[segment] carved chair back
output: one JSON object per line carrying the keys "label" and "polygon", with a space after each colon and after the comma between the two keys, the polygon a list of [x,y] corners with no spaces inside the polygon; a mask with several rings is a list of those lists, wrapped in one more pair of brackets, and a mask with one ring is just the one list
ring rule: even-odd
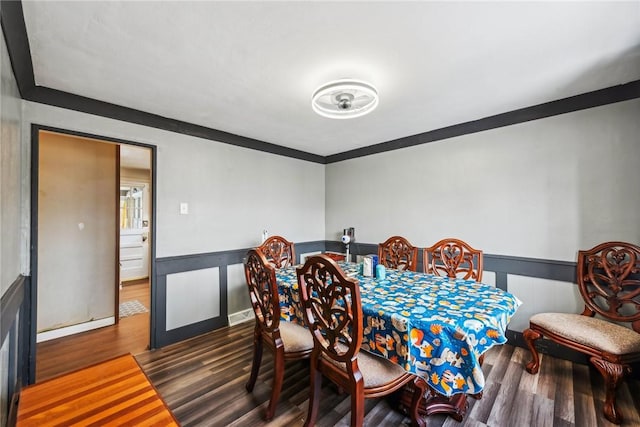
{"label": "carved chair back", "polygon": [[408,240],[400,236],[393,236],[378,245],[378,253],[379,263],[380,263],[389,268],[399,269],[404,270],[417,271],[417,264],[418,248],[413,246]]}
{"label": "carved chair back", "polygon": [[280,236],[271,236],[264,241],[258,248],[262,251],[268,261],[276,268],[281,268],[294,265],[296,261],[295,252],[293,243]]}
{"label": "carved chair back", "polygon": [[425,272],[431,274],[453,278],[471,279],[479,282],[482,280],[483,266],[483,252],[473,248],[465,242],[461,240],[453,238],[446,238],[438,242],[432,246],[424,249],[423,256],[423,261]]}
{"label": "carved chair back", "polygon": [[585,302],[585,309],[583,315],[592,316],[596,313],[612,321],[631,323],[632,327],[636,332],[640,333],[640,247],[629,243],[621,242],[607,242],[599,245],[589,250],[581,250],[578,254],[577,278],[580,292]]}
{"label": "carved chair back", "polygon": [[313,336],[314,342],[314,353],[321,352],[327,357],[336,361],[354,365],[363,339],[362,312],[358,280],[348,277],[333,260],[324,255],[316,255],[308,258],[304,265],[297,269],[298,284],[305,317],[305,321]]}
{"label": "carved chair back", "polygon": [[257,324],[260,326],[261,330],[269,334],[278,333],[280,317],[280,312],[279,297],[276,278],[274,269],[267,260],[264,254],[260,250],[252,249],[248,251],[246,261],[244,267],[246,282],[248,287],[251,302],[255,315]]}

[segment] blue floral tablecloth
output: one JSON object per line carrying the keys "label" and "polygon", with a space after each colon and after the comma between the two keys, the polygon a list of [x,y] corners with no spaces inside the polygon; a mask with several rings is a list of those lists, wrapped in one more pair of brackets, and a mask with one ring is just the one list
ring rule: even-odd
{"label": "blue floral tablecloth", "polygon": [[[494,345],[507,342],[505,332],[509,321],[521,303],[515,296],[498,288],[470,280],[451,279],[420,273],[388,269],[385,280],[358,275],[358,265],[351,263],[339,263],[347,275],[359,279],[364,319],[364,336],[362,348],[386,358],[404,367],[407,371],[422,376],[438,392],[447,396],[458,393],[478,394],[484,388],[484,378],[479,361],[480,356]],[[299,298],[295,267],[277,270],[277,280],[279,285],[282,320],[303,323],[303,314],[299,307]]]}

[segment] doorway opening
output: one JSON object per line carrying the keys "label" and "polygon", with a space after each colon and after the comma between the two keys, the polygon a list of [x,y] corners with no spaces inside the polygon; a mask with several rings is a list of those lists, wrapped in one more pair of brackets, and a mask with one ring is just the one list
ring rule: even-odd
{"label": "doorway opening", "polygon": [[155,147],[91,135],[32,125],[32,174],[31,325],[29,383],[39,381],[126,353],[136,354],[153,346],[152,337],[155,252]]}

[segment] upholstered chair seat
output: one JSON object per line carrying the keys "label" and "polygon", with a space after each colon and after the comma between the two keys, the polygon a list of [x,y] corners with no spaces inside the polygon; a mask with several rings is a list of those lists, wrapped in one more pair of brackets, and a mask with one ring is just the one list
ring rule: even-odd
{"label": "upholstered chair seat", "polygon": [[[529,328],[522,333],[533,359],[526,366],[526,370],[531,374],[537,374],[540,366],[540,358],[535,344],[538,339],[545,337],[557,343],[584,354],[603,377],[605,385],[605,401],[603,407],[603,412],[606,419],[613,423],[620,424],[624,419],[616,405],[616,390],[621,382],[631,371],[631,366],[640,360],[640,246],[622,242],[605,242],[589,250],[578,251],[577,275],[578,288],[586,307],[581,314],[561,313],[539,313],[531,316]],[[630,324],[631,328],[624,327],[621,323]]]}
{"label": "upholstered chair seat", "polygon": [[593,348],[602,351],[617,355],[640,352],[640,334],[629,328],[604,320],[579,314],[563,313],[541,313],[531,316],[530,321],[548,331],[565,337],[573,341]]}
{"label": "upholstered chair seat", "polygon": [[[370,389],[383,386],[392,382],[405,375],[406,371],[401,366],[381,357],[365,351],[361,351],[358,355],[358,367],[362,374],[364,381],[364,387]],[[346,364],[327,357],[323,355],[323,360],[325,360],[346,372]]]}
{"label": "upholstered chair seat", "polygon": [[283,321],[279,323],[280,337],[287,352],[291,352],[292,353],[301,351],[301,352],[309,350],[313,347],[313,339],[311,334],[308,329],[296,323]]}

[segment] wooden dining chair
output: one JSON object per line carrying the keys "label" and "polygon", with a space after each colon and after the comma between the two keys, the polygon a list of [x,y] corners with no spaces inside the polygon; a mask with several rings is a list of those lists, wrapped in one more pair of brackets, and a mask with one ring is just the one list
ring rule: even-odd
{"label": "wooden dining chair", "polygon": [[483,251],[475,249],[465,242],[461,240],[453,238],[447,238],[439,241],[432,246],[423,250],[423,263],[425,273],[452,278],[472,279],[478,282],[482,281],[483,267]]}
{"label": "wooden dining chair", "polygon": [[246,385],[247,391],[252,392],[256,382],[261,362],[264,342],[274,352],[274,366],[273,381],[270,401],[264,419],[269,420],[273,418],[278,401],[283,381],[285,361],[309,358],[313,347],[313,340],[308,330],[304,327],[292,322],[280,321],[280,306],[275,271],[266,258],[259,250],[251,249],[248,253],[244,268],[252,306],[255,315],[254,344],[253,361],[249,380]]}
{"label": "wooden dining chair", "polygon": [[417,264],[418,248],[413,246],[408,240],[400,236],[393,236],[382,243],[378,244],[378,262],[388,268],[399,269],[404,270],[417,271]]}
{"label": "wooden dining chair", "polygon": [[280,236],[275,235],[268,238],[258,247],[266,257],[267,260],[276,268],[281,268],[296,265],[296,257],[293,243]]}
{"label": "wooden dining chair", "polygon": [[363,338],[363,320],[359,286],[357,279],[347,277],[337,264],[327,256],[317,255],[308,258],[304,265],[297,269],[298,284],[306,323],[313,336],[314,348],[311,356],[310,367],[311,374],[309,407],[305,426],[313,426],[317,417],[323,375],[351,395],[351,426],[362,426],[365,412],[364,399],[388,395],[412,381],[414,387],[410,413],[413,426],[425,426],[424,420],[418,414],[419,403],[428,387],[424,379],[407,372],[399,365],[381,357],[360,350]]}
{"label": "wooden dining chair", "polygon": [[[538,351],[535,346],[535,341],[544,336],[558,343],[589,356],[590,361],[604,378],[606,391],[603,411],[607,420],[617,424],[621,423],[623,418],[616,406],[616,389],[625,376],[631,372],[630,364],[640,361],[640,247],[625,242],[606,242],[578,253],[577,278],[579,290],[586,307],[581,314],[555,313],[540,313],[530,317],[530,327],[523,332],[524,338],[532,354],[532,359],[525,367],[530,374],[536,374],[540,366]],[[619,322],[630,323],[631,328],[620,325]]]}

